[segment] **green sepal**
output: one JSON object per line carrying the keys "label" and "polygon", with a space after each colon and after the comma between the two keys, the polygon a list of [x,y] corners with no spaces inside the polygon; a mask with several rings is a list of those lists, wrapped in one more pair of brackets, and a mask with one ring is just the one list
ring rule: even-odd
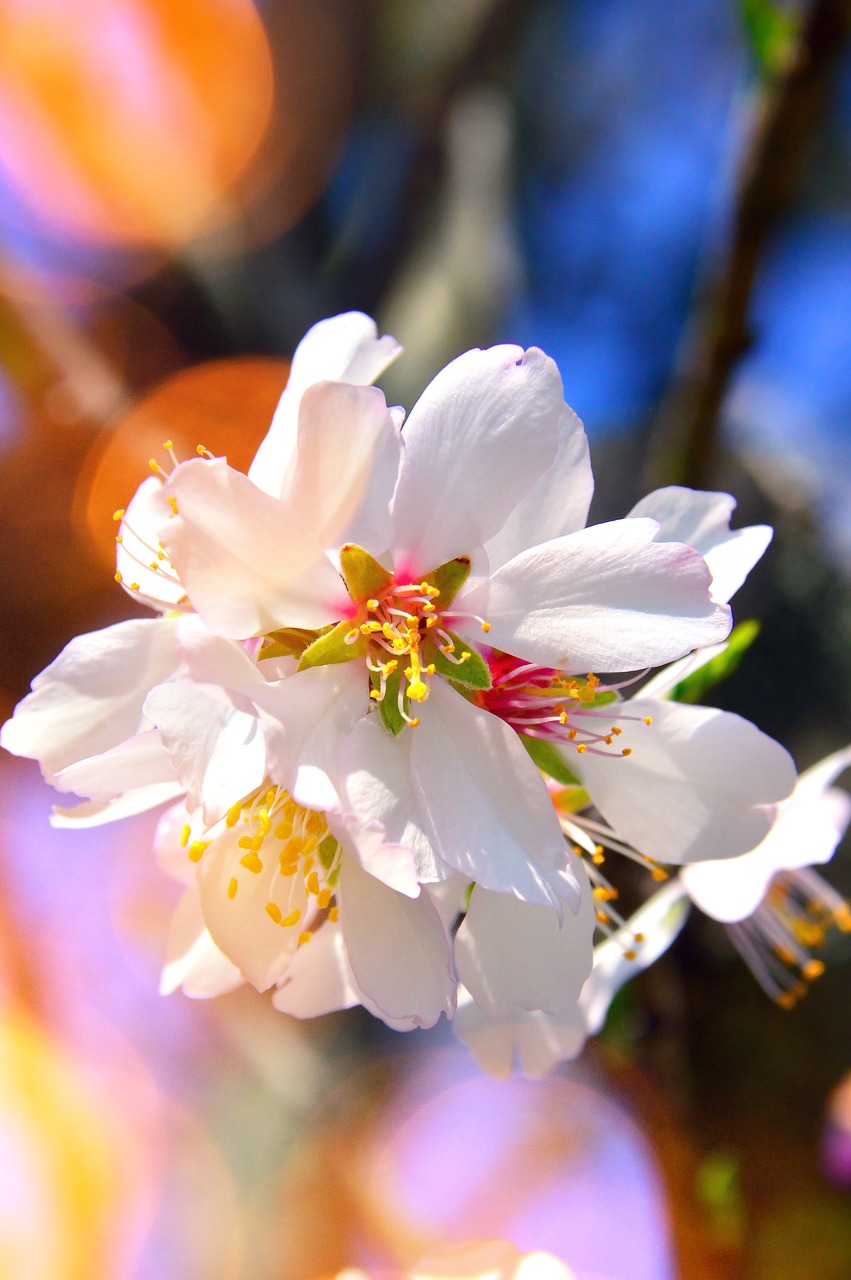
{"label": "green sepal", "polygon": [[298,666],[299,671],[314,667],[346,662],[358,657],[362,657],[366,652],[369,639],[358,631],[358,638],[349,644],[345,639],[357,626],[350,620],[344,620],[320,636],[303,651]]}
{"label": "green sepal", "polygon": [[729,636],[724,650],[698,669],[684,677],[666,696],[670,700],[688,703],[696,703],[716,684],[730,675],[736,670],[745,654],[759,634],[760,624],[754,620],[749,620],[735,626]]}
{"label": "green sepal", "polygon": [[452,662],[441,650],[436,640],[428,634],[422,646],[422,663],[426,666],[433,663],[437,673],[455,684],[469,689],[486,690],[491,687],[491,675],[488,665],[475,648],[467,641],[454,633],[447,631],[454,644],[457,656],[466,651],[470,654],[470,658],[460,663]]}
{"label": "green sepal", "polygon": [[588,703],[582,703],[583,708],[597,708],[618,701],[619,696],[616,690],[606,690],[600,693],[596,693],[592,701]]}
{"label": "green sepal", "polygon": [[443,564],[426,576],[422,580],[439,591],[439,596],[435,598],[436,607],[441,611],[445,610],[452,602],[460,589],[466,581],[472,565],[468,556],[459,556]]}
{"label": "green sepal", "polygon": [[262,661],[266,659],[288,656],[300,658],[306,648],[316,640],[321,633],[316,631],[299,628],[283,628],[267,634],[264,638],[263,644],[258,655],[258,660]]}
{"label": "green sepal", "polygon": [[538,768],[564,786],[580,786],[581,782],[569,768],[559,747],[554,743],[545,739],[520,734],[521,740],[529,755]]}
{"label": "green sepal", "polygon": [[581,786],[568,786],[551,795],[553,802],[557,809],[565,813],[576,813],[587,807],[592,803],[590,794]]}
{"label": "green sepal", "polygon": [[338,853],[339,847],[338,843],[335,837],[329,833],[320,843],[317,850],[317,856],[320,863],[326,871],[330,870]]}
{"label": "green sepal", "polygon": [[[400,713],[398,703],[400,685],[404,676],[400,665],[390,676],[386,677],[384,697],[377,703],[381,720],[385,728],[394,736],[398,735],[406,726],[407,722]],[[375,688],[380,687],[377,673],[373,678]],[[404,697],[405,710],[407,711],[407,696]]]}
{"label": "green sepal", "polygon": [[794,43],[800,30],[801,22],[799,14],[790,11],[771,0],[740,0],[740,8],[751,51],[759,72],[765,80],[772,80],[782,73],[787,66]]}
{"label": "green sepal", "polygon": [[394,577],[368,552],[356,544],[348,543],[340,549],[340,566],[348,591],[354,601],[363,602],[371,598],[378,598],[394,584]]}

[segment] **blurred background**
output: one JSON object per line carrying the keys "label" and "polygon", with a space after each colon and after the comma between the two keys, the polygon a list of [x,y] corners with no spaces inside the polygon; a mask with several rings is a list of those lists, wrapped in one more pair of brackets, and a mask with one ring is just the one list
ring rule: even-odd
{"label": "blurred background", "polygon": [[[568,399],[587,424],[598,481],[595,518],[617,518],[657,482],[687,482],[735,492],[741,521],[775,523],[776,541],[737,601],[737,617],[761,620],[762,636],[716,699],[782,740],[803,767],[851,740],[851,63],[843,38],[842,4],[729,0],[104,0],[0,0],[0,700],[3,718],[70,637],[131,615],[135,607],[113,583],[114,508],[125,505],[167,435],[183,457],[200,442],[245,468],[268,424],[297,341],[316,319],[350,308],[368,311],[407,348],[383,382],[389,400],[409,407],[438,367],[463,349],[500,340],[540,345],[560,362]],[[582,1280],[847,1280],[851,1273],[851,941],[828,953],[828,972],[791,1015],[769,1004],[713,922],[692,920],[673,952],[623,992],[601,1041],[547,1082],[485,1080],[446,1030],[396,1036],[358,1010],[304,1025],[287,1019],[251,990],[207,1004],[157,996],[158,968],[175,892],[150,855],[152,818],[77,834],[49,828],[50,794],[32,763],[0,759],[0,1275],[11,1280],[315,1280],[351,1263],[392,1271],[438,1244],[489,1235],[558,1254]],[[839,853],[827,874],[845,894],[851,890],[848,854]]]}

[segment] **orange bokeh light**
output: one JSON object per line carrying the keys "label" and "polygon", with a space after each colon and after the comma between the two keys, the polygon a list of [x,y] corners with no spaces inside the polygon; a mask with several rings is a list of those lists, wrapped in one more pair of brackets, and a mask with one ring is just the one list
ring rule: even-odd
{"label": "orange bokeh light", "polygon": [[263,136],[273,105],[272,63],[264,28],[249,0],[25,0],[2,0],[0,7],[0,102],[4,123],[0,139],[0,161],[25,201],[58,232],[123,246],[173,245],[227,220],[229,189],[246,169]]}
{"label": "orange bokeh light", "polygon": [[115,558],[113,511],[128,504],[140,482],[149,475],[148,460],[155,457],[164,466],[170,465],[162,444],[169,438],[179,459],[194,457],[199,443],[216,455],[226,455],[231,465],[245,472],[267,430],[288,374],[287,361],[256,357],[219,360],[185,369],[167,379],[139,403],[104,440],[99,440],[81,474],[75,505],[75,525],[86,527],[100,556],[111,566]]}

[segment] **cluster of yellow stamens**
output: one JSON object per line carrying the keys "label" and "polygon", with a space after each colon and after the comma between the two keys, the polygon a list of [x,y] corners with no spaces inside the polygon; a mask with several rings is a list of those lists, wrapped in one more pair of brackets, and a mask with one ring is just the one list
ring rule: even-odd
{"label": "cluster of yellow stamens", "polygon": [[[272,868],[271,888],[265,911],[270,920],[283,928],[303,926],[298,938],[299,945],[309,942],[316,926],[324,919],[336,920],[339,912],[332,896],[339,869],[340,851],[322,814],[299,806],[285,790],[269,786],[232,805],[224,820],[225,830],[240,829],[236,843],[238,851],[227,887],[227,896],[231,901],[237,897],[242,871],[256,877]],[[198,862],[212,843],[211,839],[192,839],[192,830],[188,823],[181,832],[181,845],[187,849],[190,860]]]}

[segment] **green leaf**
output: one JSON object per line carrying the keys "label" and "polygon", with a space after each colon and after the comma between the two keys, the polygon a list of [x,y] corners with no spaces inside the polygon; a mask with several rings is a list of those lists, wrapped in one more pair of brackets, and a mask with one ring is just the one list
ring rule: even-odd
{"label": "green leaf", "polygon": [[780,6],[772,0],[740,0],[741,13],[753,58],[762,77],[769,80],[783,73],[788,65],[791,51],[800,27],[800,16]]}
{"label": "green leaf", "polygon": [[469,576],[471,565],[469,557],[465,556],[460,556],[443,564],[425,577],[424,581],[438,590],[440,595],[436,598],[437,608],[441,611],[445,610],[451,603]]}
{"label": "green leaf", "polygon": [[755,619],[738,624],[733,629],[727,641],[725,649],[701,667],[688,675],[673,688],[667,696],[671,700],[689,703],[696,703],[716,684],[730,675],[736,670],[744,655],[758,636],[761,626]]}
{"label": "green leaf", "polygon": [[378,597],[392,586],[394,581],[393,575],[387,570],[369,553],[356,544],[344,544],[340,551],[340,566],[346,585],[353,600],[361,602]]}
{"label": "green leaf", "polygon": [[364,655],[367,649],[368,639],[359,633],[357,639],[351,643],[346,643],[346,637],[356,628],[350,619],[339,623],[320,636],[303,651],[298,666],[299,671],[314,667],[345,662]]}
{"label": "green leaf", "polygon": [[454,632],[447,632],[455,646],[455,657],[459,659],[464,652],[470,656],[461,662],[454,662],[441,651],[435,638],[427,635],[422,649],[424,665],[434,664],[437,673],[456,684],[468,689],[485,690],[491,688],[491,677],[488,665],[475,648]]}
{"label": "green leaf", "polygon": [[[394,737],[406,727],[407,722],[399,711],[398,699],[401,682],[404,679],[400,665],[391,675],[386,678],[384,697],[377,703],[381,719],[384,726]],[[377,675],[373,676],[375,687],[379,687]],[[408,712],[406,696],[402,702]]]}
{"label": "green leaf", "polygon": [[527,736],[520,734],[521,740],[532,760],[540,770],[553,778],[564,786],[581,786],[580,780],[576,776],[569,768],[560,749],[556,744],[544,739]]}

